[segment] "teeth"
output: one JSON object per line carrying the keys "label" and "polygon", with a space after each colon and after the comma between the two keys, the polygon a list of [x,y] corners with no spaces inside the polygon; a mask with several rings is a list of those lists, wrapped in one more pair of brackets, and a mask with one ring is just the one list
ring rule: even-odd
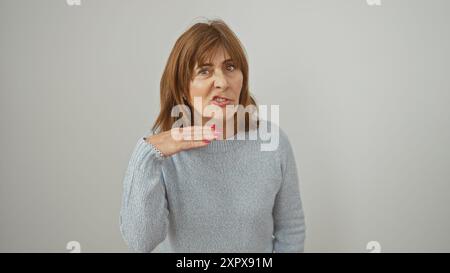
{"label": "teeth", "polygon": [[227,100],[223,98],[215,98],[215,101],[219,102],[223,102]]}

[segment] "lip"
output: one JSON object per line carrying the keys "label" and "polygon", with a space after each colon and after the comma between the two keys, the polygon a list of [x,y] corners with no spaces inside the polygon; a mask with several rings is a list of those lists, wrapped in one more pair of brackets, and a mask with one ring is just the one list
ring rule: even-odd
{"label": "lip", "polygon": [[[225,107],[227,105],[231,104],[233,100],[230,99],[226,97],[220,96],[214,96],[212,100],[211,99],[211,103],[220,107]],[[226,100],[222,102],[219,102],[215,101],[216,98],[221,98]]]}
{"label": "lip", "polygon": [[215,98],[220,98],[232,101],[233,100],[227,97],[215,95],[216,96],[213,96],[212,100],[217,99]]}

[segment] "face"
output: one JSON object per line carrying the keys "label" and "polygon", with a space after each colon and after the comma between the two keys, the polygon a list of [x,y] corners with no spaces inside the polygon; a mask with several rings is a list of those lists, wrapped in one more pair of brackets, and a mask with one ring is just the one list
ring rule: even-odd
{"label": "face", "polygon": [[[219,48],[210,63],[202,64],[196,64],[193,74],[193,78],[190,83],[189,92],[190,100],[194,105],[195,111],[203,113],[203,121],[208,120],[210,116],[205,117],[205,108],[209,105],[217,105],[223,112],[223,120],[230,116],[230,113],[226,113],[226,105],[238,105],[243,82],[243,75],[240,69],[237,68],[227,53],[223,48]],[[194,103],[194,97],[201,98],[202,103],[199,109]]]}

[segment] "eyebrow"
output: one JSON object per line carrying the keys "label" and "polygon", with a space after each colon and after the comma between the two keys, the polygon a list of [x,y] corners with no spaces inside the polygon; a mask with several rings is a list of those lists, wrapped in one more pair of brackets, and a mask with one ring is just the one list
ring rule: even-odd
{"label": "eyebrow", "polygon": [[[209,63],[205,63],[200,65],[196,68],[199,68],[209,66],[213,66],[213,64]],[[225,60],[221,63],[223,64],[229,62],[230,62],[234,61],[230,58]]]}

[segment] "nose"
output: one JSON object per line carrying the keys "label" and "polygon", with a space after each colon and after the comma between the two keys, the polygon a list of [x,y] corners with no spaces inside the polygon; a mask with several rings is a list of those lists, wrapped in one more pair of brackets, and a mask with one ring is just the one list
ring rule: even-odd
{"label": "nose", "polygon": [[214,88],[220,88],[224,90],[228,87],[228,81],[223,72],[219,69],[214,74]]}

